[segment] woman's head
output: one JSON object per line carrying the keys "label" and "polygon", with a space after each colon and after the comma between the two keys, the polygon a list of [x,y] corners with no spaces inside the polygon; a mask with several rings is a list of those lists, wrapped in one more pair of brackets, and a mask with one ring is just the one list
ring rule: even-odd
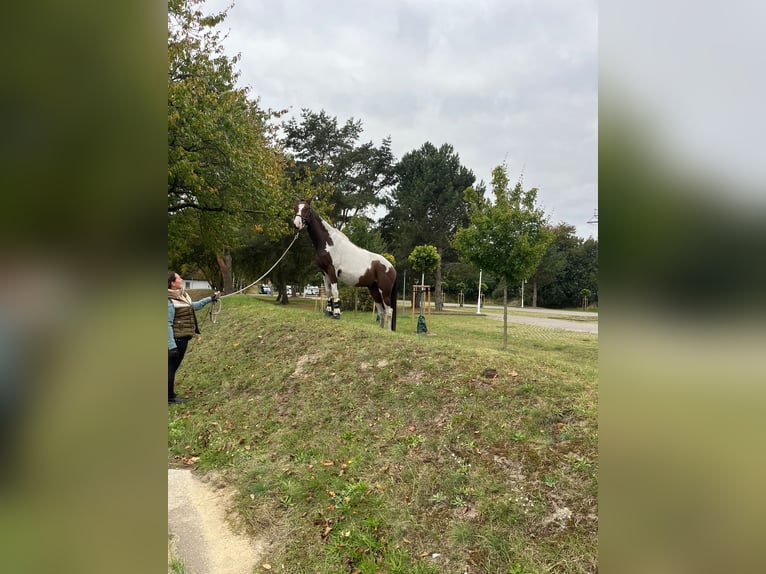
{"label": "woman's head", "polygon": [[168,276],[168,289],[180,289],[183,285],[183,281],[180,275],[174,271],[171,271]]}

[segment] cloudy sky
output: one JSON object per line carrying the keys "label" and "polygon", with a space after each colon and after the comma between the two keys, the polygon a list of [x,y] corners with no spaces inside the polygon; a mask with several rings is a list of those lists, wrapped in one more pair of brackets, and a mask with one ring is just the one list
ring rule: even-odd
{"label": "cloudy sky", "polygon": [[[523,173],[524,186],[539,188],[538,201],[553,223],[565,222],[575,226],[580,237],[598,236],[597,225],[589,224],[598,205],[597,152],[598,15],[595,0],[329,0],[238,0],[221,28],[228,34],[223,43],[229,55],[240,54],[240,84],[250,88],[252,97],[260,97],[262,108],[289,109],[289,116],[298,116],[302,108],[326,112],[343,123],[350,118],[361,120],[364,131],[360,140],[378,144],[389,135],[396,160],[428,141],[437,146],[449,142],[478,180],[490,181],[492,168],[506,161],[512,183]],[[208,13],[226,7],[233,0],[207,0],[203,8]]]}

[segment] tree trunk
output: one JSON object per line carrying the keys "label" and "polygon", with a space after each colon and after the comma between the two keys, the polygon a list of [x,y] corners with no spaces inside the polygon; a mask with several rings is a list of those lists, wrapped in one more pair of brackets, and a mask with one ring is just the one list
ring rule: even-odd
{"label": "tree trunk", "polygon": [[216,258],[221,275],[222,283],[222,293],[229,293],[233,292],[232,267],[232,260],[231,253],[228,247],[224,247],[221,254],[216,254]]}
{"label": "tree trunk", "polygon": [[277,297],[276,302],[282,305],[287,305],[289,301],[287,294],[287,288],[286,277],[287,275],[284,264],[280,264],[273,273],[272,278],[272,283],[276,286]]}
{"label": "tree trunk", "polygon": [[503,350],[507,350],[507,319],[508,315],[507,296],[507,282],[505,280],[503,290],[503,304],[504,310],[503,333]]}
{"label": "tree trunk", "polygon": [[532,307],[537,307],[537,280],[533,278],[533,282],[532,303]]}
{"label": "tree trunk", "polygon": [[286,284],[280,283],[277,288],[278,295],[276,301],[278,303],[283,305],[287,305],[289,301],[288,299],[287,290]]}

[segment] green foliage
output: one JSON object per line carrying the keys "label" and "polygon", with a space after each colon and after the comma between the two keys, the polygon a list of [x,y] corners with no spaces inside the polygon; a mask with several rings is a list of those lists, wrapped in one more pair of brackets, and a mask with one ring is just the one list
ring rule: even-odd
{"label": "green foliage", "polygon": [[[492,170],[492,185],[496,200],[494,205],[488,204],[476,193],[469,191],[465,196],[473,201],[469,226],[459,229],[454,236],[453,245],[462,256],[476,265],[497,275],[503,280],[503,301],[507,311],[507,290],[509,285],[515,285],[530,277],[538,265],[552,239],[543,211],[535,207],[537,188],[524,190],[520,179],[512,189],[508,186],[507,165],[503,164]],[[504,320],[503,348],[507,348],[507,316]]]}
{"label": "green foliage", "polygon": [[404,155],[396,167],[398,183],[387,203],[389,214],[383,219],[384,235],[391,244],[396,246],[396,256],[403,260],[415,245],[432,244],[443,254],[449,250],[451,235],[467,221],[468,205],[464,200],[464,190],[475,182],[475,175],[468,169],[461,165],[459,156],[451,145],[445,144],[438,148],[427,141],[423,146]]}
{"label": "green foliage", "polygon": [[[466,298],[476,298],[478,294],[478,290],[479,268],[469,261],[462,261],[445,263],[443,259],[442,266],[443,278],[448,281],[450,285],[462,283],[462,287],[456,289],[456,292],[463,291]],[[499,282],[497,278],[487,270],[484,270],[482,277],[482,293],[487,294],[494,290]]]}
{"label": "green foliage", "polygon": [[538,289],[538,304],[544,306],[550,306],[549,302],[544,304],[540,297],[540,292],[550,285],[550,290],[560,289],[564,286],[558,284],[564,277],[563,273],[567,265],[569,255],[578,244],[578,239],[575,234],[575,226],[562,223],[551,228],[553,237],[537,269],[531,279]]}
{"label": "green foliage", "polygon": [[213,28],[226,18],[226,12],[206,16],[198,8],[200,0],[173,0],[168,7],[168,245],[170,266],[180,266],[189,256],[211,257],[225,264],[228,252],[241,242],[243,228],[257,234],[265,232],[273,236],[285,231],[285,209],[289,209],[283,183],[283,157],[274,144],[273,129],[268,123],[279,113],[261,110],[256,101],[249,98],[247,89],[236,88],[236,59],[225,56],[220,36]]}
{"label": "green foliage", "polygon": [[454,236],[453,245],[462,256],[477,266],[498,275],[509,285],[514,285],[530,277],[538,265],[553,235],[547,228],[545,214],[535,207],[537,188],[524,190],[520,180],[513,189],[509,188],[505,163],[493,170],[492,184],[496,199],[495,205],[487,204],[474,196],[469,225],[458,230]]}
{"label": "green foliage", "polygon": [[186,574],[185,564],[180,560],[176,558],[172,558],[169,563],[168,568],[170,573],[175,574]]}
{"label": "green foliage", "polygon": [[537,282],[537,305],[552,308],[577,307],[581,305],[581,289],[590,289],[589,301],[596,303],[598,299],[598,240],[591,238],[584,240],[576,236],[574,226],[562,223],[552,229],[553,239],[532,279]]}
{"label": "green foliage", "polygon": [[363,128],[360,120],[349,119],[340,127],[336,117],[331,117],[323,110],[318,113],[303,108],[300,121],[294,118],[284,123],[284,145],[291,157],[290,176],[293,181],[300,181],[312,176],[315,185],[323,189],[328,203],[332,205],[332,210],[325,210],[325,216],[342,230],[352,218],[361,214],[369,207],[373,207],[382,203],[382,195],[394,183],[393,158],[390,138],[384,139],[378,148],[370,142],[359,143]]}
{"label": "green foliage", "polygon": [[407,258],[413,270],[423,272],[436,270],[435,269],[439,266],[441,259],[436,247],[432,245],[420,245],[415,247]]}

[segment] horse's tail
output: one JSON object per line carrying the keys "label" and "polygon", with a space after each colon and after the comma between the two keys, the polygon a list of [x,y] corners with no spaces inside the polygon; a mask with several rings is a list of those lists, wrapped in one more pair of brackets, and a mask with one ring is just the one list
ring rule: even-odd
{"label": "horse's tail", "polygon": [[396,330],[397,302],[397,282],[398,281],[394,280],[391,291],[390,300],[392,311],[391,328],[392,332]]}

